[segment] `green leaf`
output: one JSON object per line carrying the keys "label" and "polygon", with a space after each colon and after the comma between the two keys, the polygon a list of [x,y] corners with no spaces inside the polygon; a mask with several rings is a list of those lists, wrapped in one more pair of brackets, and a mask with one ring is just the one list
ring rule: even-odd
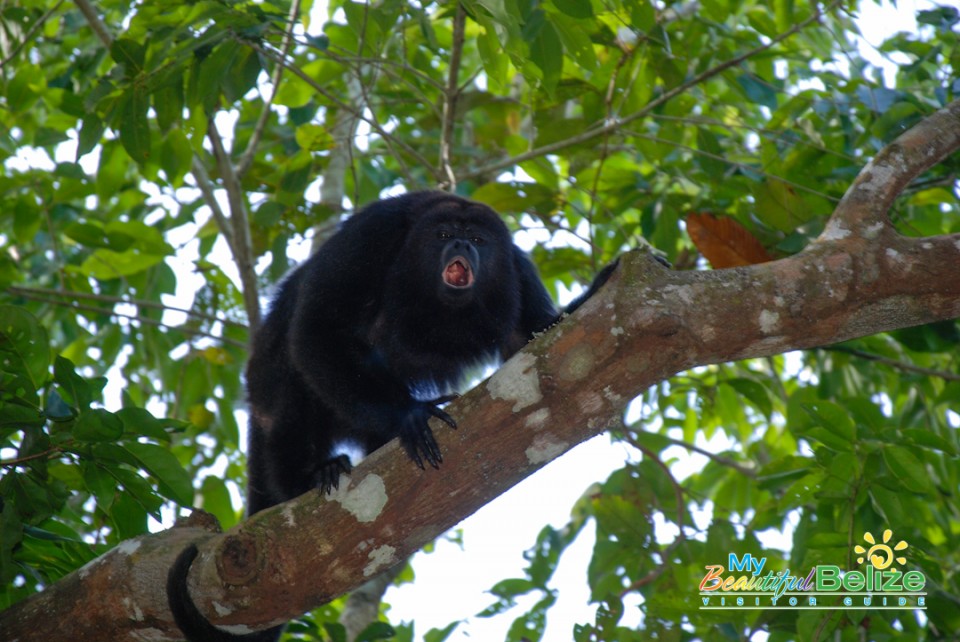
{"label": "green leaf", "polygon": [[201,499],[201,507],[206,511],[216,516],[223,529],[228,529],[237,523],[237,516],[232,504],[229,491],[223,479],[213,475],[209,475],[204,478],[200,491]]}
{"label": "green leaf", "polygon": [[240,99],[255,86],[261,71],[260,59],[256,51],[249,47],[243,47],[238,52],[230,68],[229,72],[223,80],[223,91],[228,102],[232,103]]}
{"label": "green leaf", "polygon": [[737,81],[744,91],[748,99],[757,104],[773,109],[777,109],[778,99],[778,94],[775,88],[769,83],[763,80],[754,74],[744,73],[737,76]]}
{"label": "green leaf", "polygon": [[180,427],[185,423],[172,419],[158,419],[146,409],[134,407],[124,407],[115,414],[123,422],[125,434],[139,436],[146,436],[158,441],[169,441],[170,437],[167,431],[167,427]]}
{"label": "green leaf", "polygon": [[542,10],[537,9],[533,13],[533,17],[524,30],[524,38],[529,43],[530,59],[541,72],[540,78],[547,93],[552,95],[555,91],[560,78],[563,64],[563,48],[562,43],[553,25],[546,21]]}
{"label": "green leaf", "polygon": [[590,0],[553,0],[552,4],[558,9],[566,15],[576,19],[581,20],[593,18],[594,14]]}
{"label": "green leaf", "polygon": [[310,152],[316,152],[329,150],[336,147],[336,141],[326,128],[320,125],[308,123],[297,127],[295,136],[297,143],[301,149]]}
{"label": "green leaf", "polygon": [[[14,375],[17,386],[25,386],[21,396],[25,398],[33,397],[46,380],[50,363],[49,339],[45,330],[34,316],[21,307],[9,305],[0,305],[0,371]],[[16,393],[16,389],[8,385],[7,390]]]}
{"label": "green leaf", "polygon": [[79,135],[77,151],[75,157],[77,161],[83,156],[92,151],[100,141],[103,135],[105,129],[105,125],[99,117],[95,113],[91,113],[83,119]]}
{"label": "green leaf", "polygon": [[148,532],[147,523],[148,511],[133,495],[119,494],[114,503],[110,514],[117,529],[117,535],[119,539],[129,539]]}
{"label": "green leaf", "polygon": [[91,409],[81,413],[71,432],[78,440],[90,442],[112,442],[117,440],[123,435],[123,422],[115,415],[103,409]]}
{"label": "green leaf", "polygon": [[814,419],[817,424],[846,442],[856,442],[857,432],[856,427],[848,411],[838,404],[824,400],[821,400],[811,404],[803,404],[803,409]]}
{"label": "green leaf", "polygon": [[927,494],[933,494],[937,491],[930,477],[930,473],[921,460],[905,447],[894,445],[887,445],[882,450],[882,457],[891,472],[906,489],[912,492]]}
{"label": "green leaf", "polygon": [[86,488],[96,499],[99,507],[104,510],[109,510],[119,490],[114,476],[109,473],[100,462],[84,462],[81,465],[83,483]]}
{"label": "green leaf", "polygon": [[362,631],[356,638],[356,642],[369,642],[377,640],[385,640],[395,637],[396,632],[392,626],[385,622],[373,622]]}
{"label": "green leaf", "polygon": [[234,40],[227,40],[217,46],[209,56],[201,62],[198,71],[197,80],[199,86],[197,95],[209,113],[212,106],[211,101],[216,98],[222,85],[229,74],[234,61],[241,49],[241,44]]}
{"label": "green leaf", "polygon": [[25,243],[31,242],[39,229],[43,218],[41,212],[33,199],[21,198],[16,201],[14,208],[14,235],[20,242]]}
{"label": "green leaf", "polygon": [[152,95],[153,106],[157,116],[157,123],[161,132],[166,133],[175,125],[182,121],[184,105],[184,83],[182,73],[178,73],[165,84],[157,89]]}
{"label": "green leaf", "polygon": [[136,274],[156,265],[164,260],[164,255],[141,253],[137,249],[119,253],[111,250],[103,249],[95,252],[84,261],[80,268],[81,274],[102,280],[108,280]]}
{"label": "green leaf", "polygon": [[126,76],[131,77],[138,75],[143,69],[146,49],[144,45],[138,42],[125,38],[117,38],[112,43],[110,49],[111,56],[116,63],[124,66]]}
{"label": "green leaf", "polygon": [[81,411],[88,409],[92,401],[90,387],[86,380],[75,372],[75,366],[70,360],[58,355],[54,362],[54,381],[59,384],[62,393],[66,395],[64,400]]}
{"label": "green leaf", "polygon": [[[597,59],[589,33],[584,28],[584,24],[566,15],[560,14],[551,14],[547,17],[555,29],[565,51],[570,53],[579,65],[586,70],[591,70],[597,67]],[[590,7],[590,3],[584,0],[585,6]]]}
{"label": "green leaf", "polygon": [[42,69],[32,64],[20,65],[6,86],[6,108],[15,114],[24,112],[30,108],[42,94],[46,87],[46,76]]}
{"label": "green leaf", "polygon": [[133,160],[142,165],[150,156],[150,129],[147,114],[149,106],[149,97],[146,86],[135,83],[122,100],[118,125],[120,142]]}
{"label": "green leaf", "polygon": [[191,170],[193,155],[193,150],[188,139],[179,128],[172,128],[165,136],[162,144],[160,164],[169,182],[176,186],[182,185],[184,176]]}
{"label": "green leaf", "polygon": [[123,447],[133,455],[148,472],[156,478],[159,483],[159,489],[162,494],[182,505],[189,506],[193,504],[193,492],[192,479],[173,454],[168,450],[158,445],[134,442],[128,442]]}
{"label": "green leaf", "polygon": [[129,164],[127,155],[121,151],[121,146],[112,141],[104,143],[101,149],[100,160],[96,175],[96,189],[98,197],[105,201],[115,197],[125,183]]}

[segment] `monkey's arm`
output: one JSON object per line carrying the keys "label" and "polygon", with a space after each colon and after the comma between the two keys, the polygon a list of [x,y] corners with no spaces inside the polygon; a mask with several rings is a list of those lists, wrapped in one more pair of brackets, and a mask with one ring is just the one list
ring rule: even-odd
{"label": "monkey's arm", "polygon": [[290,329],[289,348],[294,366],[309,388],[334,415],[337,439],[350,440],[360,445],[367,454],[398,436],[410,458],[420,467],[424,468],[424,461],[437,468],[443,459],[428,423],[429,417],[438,417],[452,427],[456,427],[455,421],[435,405],[445,400],[421,401],[413,397],[407,383],[390,370],[383,355],[365,339],[375,320],[366,318],[363,313],[364,306],[351,311],[350,307],[337,307],[335,297],[331,297],[321,306],[309,300],[297,306]]}

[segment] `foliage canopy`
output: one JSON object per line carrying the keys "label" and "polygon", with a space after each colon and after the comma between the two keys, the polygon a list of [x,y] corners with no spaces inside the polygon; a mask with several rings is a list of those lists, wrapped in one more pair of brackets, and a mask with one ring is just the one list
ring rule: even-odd
{"label": "foliage canopy", "polygon": [[[289,269],[303,240],[328,234],[345,204],[360,205],[399,188],[443,186],[492,205],[517,229],[537,230],[532,254],[547,285],[558,294],[627,248],[650,243],[680,269],[705,268],[685,229],[692,212],[730,217],[774,257],[795,253],[816,237],[849,183],[871,155],[917,121],[960,95],[959,12],[946,4],[919,11],[917,31],[893,33],[872,50],[857,39],[860,2],[579,0],[465,0],[461,3],[331,2],[329,22],[311,21],[312,2],[181,1],[28,1],[0,6],[0,467],[0,609],[24,598],[126,539],[146,532],[165,506],[201,506],[229,527],[243,514],[235,498],[245,473],[237,418],[248,328],[257,324],[260,293]],[[838,631],[842,639],[938,639],[960,633],[959,325],[953,321],[874,336],[797,355],[698,368],[649,389],[640,399],[641,419],[618,432],[641,453],[574,506],[568,528],[545,528],[531,550],[526,577],[500,582],[487,615],[507,614],[521,594],[539,598],[510,628],[509,640],[538,639],[558,590],[550,581],[562,552],[589,523],[598,531],[588,577],[597,617],[576,627],[576,640],[745,638],[769,630],[771,640],[814,639]],[[910,545],[906,566],[927,576],[927,611],[698,611],[703,566],[749,552],[784,570],[830,564],[854,569],[853,543],[888,528]],[[957,177],[960,161],[955,155],[909,186],[890,215],[901,234],[921,236],[960,232]],[[336,630],[337,601],[289,627],[291,640]],[[702,468],[680,480],[669,471],[677,446],[702,456]],[[786,528],[791,551],[768,549],[756,535]],[[624,599],[642,608],[640,628],[623,626]],[[668,540],[654,528],[660,522],[676,527]],[[412,638],[410,626],[397,626],[398,639]]]}

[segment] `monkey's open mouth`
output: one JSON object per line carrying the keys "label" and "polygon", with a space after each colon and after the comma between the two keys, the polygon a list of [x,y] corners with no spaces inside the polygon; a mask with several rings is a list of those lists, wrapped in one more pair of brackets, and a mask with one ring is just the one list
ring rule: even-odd
{"label": "monkey's open mouth", "polygon": [[446,284],[455,288],[468,288],[472,286],[474,282],[474,275],[469,262],[463,256],[456,256],[447,264],[443,271],[443,279]]}

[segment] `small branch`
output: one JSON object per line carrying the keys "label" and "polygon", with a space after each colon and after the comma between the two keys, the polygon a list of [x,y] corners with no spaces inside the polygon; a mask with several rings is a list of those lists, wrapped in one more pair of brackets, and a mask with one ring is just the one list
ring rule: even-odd
{"label": "small branch", "polygon": [[202,330],[180,326],[171,326],[157,320],[137,315],[118,312],[112,309],[82,304],[73,301],[69,302],[52,297],[45,297],[33,295],[28,297],[34,301],[62,307],[66,307],[74,310],[104,315],[117,318],[124,318],[139,322],[143,324],[182,332],[190,336],[202,336],[210,338],[222,343],[245,349],[247,344],[222,336],[218,336]]}
{"label": "small branch", "polygon": [[78,8],[84,16],[94,33],[104,46],[109,49],[113,42],[113,38],[106,26],[100,18],[92,4],[87,0],[73,0]]}
{"label": "small branch", "polygon": [[289,63],[273,49],[266,48],[255,42],[242,41],[248,46],[276,63],[284,66],[290,71],[336,107],[352,114],[359,120],[368,123],[373,130],[386,141],[394,145],[413,158],[417,165],[426,168],[430,168],[435,175],[435,179],[440,183],[444,179],[443,175],[438,173],[430,162],[408,144],[393,136],[382,127],[375,120],[364,115],[362,109],[358,109],[344,102],[328,91],[314,79],[297,67]]}
{"label": "small branch", "polygon": [[[238,177],[243,177],[247,172],[252,164],[253,158],[269,119],[273,102],[279,91],[279,86],[283,73],[284,67],[276,64],[271,80],[272,90],[270,96],[266,99],[246,148],[240,157],[236,165],[235,172]],[[292,48],[294,40],[294,30],[300,9],[301,0],[292,0],[288,17],[289,28],[284,33],[281,49],[284,58],[288,57]]]}
{"label": "small branch", "polygon": [[46,22],[63,4],[64,0],[58,0],[55,5],[47,11],[24,33],[22,38],[12,50],[7,57],[0,61],[0,68],[4,67],[19,54],[19,53],[33,37],[36,33]]}
{"label": "small branch", "polygon": [[456,111],[460,90],[458,84],[462,53],[465,37],[466,12],[462,4],[458,2],[453,24],[453,39],[451,47],[447,84],[444,94],[444,98],[440,144],[440,169],[446,175],[447,187],[450,191],[454,191],[457,183],[451,159],[451,147],[456,116]]}
{"label": "small branch", "polygon": [[42,452],[16,458],[5,460],[0,460],[0,468],[5,468],[17,466],[33,460],[47,458],[53,458],[59,455],[62,451],[62,447],[54,447]]}
{"label": "small branch", "polygon": [[660,552],[661,559],[659,565],[644,576],[633,582],[621,592],[622,596],[654,581],[661,576],[670,565],[668,558],[676,548],[686,541],[684,526],[686,515],[684,500],[684,489],[676,479],[668,466],[653,452],[628,436],[628,439],[632,445],[638,449],[660,467],[668,477],[675,491],[675,497],[677,504],[677,517],[678,535],[673,542]]}
{"label": "small branch", "polygon": [[694,154],[720,162],[741,170],[762,176],[768,179],[780,182],[797,190],[817,196],[835,203],[840,201],[839,197],[833,196],[796,182],[770,173],[758,168],[736,161],[724,156],[693,147],[677,141],[672,141],[656,136],[639,132],[629,131],[629,135],[661,144],[688,151]]}
{"label": "small branch", "polygon": [[234,238],[228,218],[220,206],[215,194],[215,187],[205,167],[198,156],[193,155],[191,172],[196,182],[197,187],[200,191],[204,201],[210,209],[218,227],[233,255],[234,251]]}
{"label": "small branch", "polygon": [[843,346],[831,346],[822,348],[824,351],[844,353],[866,360],[886,365],[898,370],[914,373],[930,377],[935,377],[950,381],[960,381],[960,374],[921,367],[908,363],[892,359],[857,349]]}
{"label": "small branch", "polygon": [[236,321],[199,312],[185,308],[167,305],[158,302],[135,299],[126,297],[64,290],[52,290],[19,286],[11,286],[6,289],[10,293],[30,299],[36,296],[49,297],[64,297],[70,299],[84,299],[114,304],[126,304],[148,308],[182,313],[199,320],[228,325],[242,328],[246,325]]}
{"label": "small branch", "polygon": [[569,147],[584,143],[611,132],[617,131],[629,123],[644,117],[679,95],[713,77],[767,50],[792,36],[818,20],[824,15],[839,5],[842,0],[834,0],[825,9],[816,11],[806,19],[764,44],[715,66],[666,91],[639,110],[622,118],[595,127],[570,138],[545,145],[512,157],[501,160],[471,171],[461,176],[461,181],[512,167],[529,160],[558,152]]}
{"label": "small branch", "polygon": [[666,441],[674,445],[682,447],[690,451],[704,456],[716,463],[723,466],[731,468],[744,475],[751,478],[756,478],[756,470],[752,467],[743,464],[732,459],[709,451],[690,443],[661,434],[659,436]]}
{"label": "small branch", "polygon": [[243,298],[251,334],[255,332],[260,324],[260,313],[258,287],[254,265],[252,242],[250,234],[245,195],[239,179],[233,167],[213,118],[209,118],[207,134],[213,149],[230,207],[230,216],[229,220],[234,242],[231,247],[234,261],[238,270],[241,282]]}
{"label": "small branch", "polygon": [[896,140],[882,149],[860,172],[828,221],[818,241],[827,241],[848,236],[853,230],[864,236],[877,234],[876,226],[890,227],[888,212],[896,199],[918,176],[941,161],[960,146],[960,101],[953,101],[899,136]]}

